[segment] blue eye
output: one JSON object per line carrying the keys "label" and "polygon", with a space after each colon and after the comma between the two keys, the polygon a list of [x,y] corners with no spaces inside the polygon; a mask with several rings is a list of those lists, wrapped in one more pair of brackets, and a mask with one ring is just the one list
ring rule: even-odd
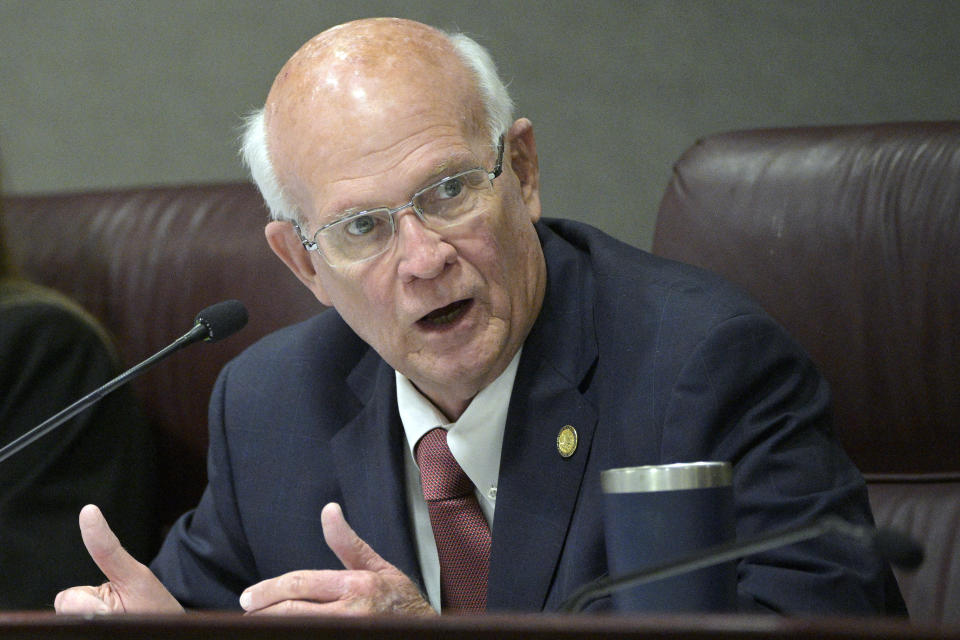
{"label": "blue eye", "polygon": [[373,231],[377,225],[377,221],[373,216],[367,215],[363,215],[349,221],[345,226],[346,230],[350,235],[359,236],[367,235]]}
{"label": "blue eye", "polygon": [[464,184],[461,178],[454,178],[446,181],[437,187],[435,191],[436,195],[439,199],[451,199],[460,195],[464,188]]}

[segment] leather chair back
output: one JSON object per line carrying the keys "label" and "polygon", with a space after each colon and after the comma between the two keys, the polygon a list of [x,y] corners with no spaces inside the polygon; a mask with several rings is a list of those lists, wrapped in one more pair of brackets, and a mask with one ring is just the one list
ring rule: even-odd
{"label": "leather chair back", "polygon": [[188,332],[198,311],[223,299],[237,298],[247,306],[250,318],[248,326],[223,342],[197,344],[154,367],[132,384],[157,432],[161,458],[160,516],[165,525],[196,504],[206,481],[207,405],[215,377],[226,362],[258,338],[278,328],[309,317],[323,308],[269,249],[262,230],[269,217],[258,191],[247,182],[217,185],[140,188],[93,192],[10,197],[5,200],[5,227],[10,250],[23,276],[66,293],[91,311],[116,338],[125,365],[132,366]]}
{"label": "leather chair back", "polygon": [[916,573],[896,572],[913,619],[960,622],[960,121],[737,131],[704,138],[684,153],[676,164],[658,213],[653,252],[719,272],[751,293],[806,348],[829,381],[834,392],[836,432],[866,477],[877,522],[911,533],[926,544],[927,560]]}

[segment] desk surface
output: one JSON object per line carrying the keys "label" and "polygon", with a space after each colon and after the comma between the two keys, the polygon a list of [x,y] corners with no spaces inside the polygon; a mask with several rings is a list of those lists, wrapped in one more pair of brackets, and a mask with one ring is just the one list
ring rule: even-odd
{"label": "desk surface", "polygon": [[388,640],[414,639],[435,640],[485,639],[510,640],[583,639],[603,636],[605,640],[633,638],[682,639],[729,638],[774,638],[780,640],[887,638],[909,640],[960,640],[960,627],[941,628],[913,625],[906,621],[891,619],[813,618],[735,615],[631,616],[532,614],[469,616],[448,616],[432,619],[416,619],[400,617],[318,618],[245,617],[239,614],[219,612],[200,612],[179,616],[126,616],[82,618],[43,612],[0,612],[0,639],[51,638],[59,639],[104,638],[231,640],[289,639]]}

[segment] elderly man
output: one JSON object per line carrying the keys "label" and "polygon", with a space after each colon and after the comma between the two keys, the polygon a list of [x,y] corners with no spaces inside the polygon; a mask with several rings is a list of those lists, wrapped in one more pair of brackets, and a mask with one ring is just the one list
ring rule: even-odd
{"label": "elderly man", "polygon": [[[537,152],[531,122],[512,119],[510,101],[486,52],[470,40],[405,20],[371,18],[335,27],[310,40],[281,68],[262,111],[248,122],[244,154],[275,218],[265,229],[269,246],[330,311],[263,339],[224,369],[211,402],[210,483],[198,507],[178,521],[150,570],[127,557],[94,506],[80,513],[83,539],[110,583],[62,591],[55,602],[59,612],[180,611],[182,606],[302,614],[556,609],[577,587],[607,572],[600,509],[599,471],[611,467],[695,460],[730,460],[735,467],[737,534],[745,537],[831,513],[862,524],[871,521],[863,481],[829,434],[828,389],[802,352],[754,303],[711,275],[631,249],[584,224],[541,219]],[[825,538],[743,560],[739,566],[739,596],[742,609],[865,613],[901,606],[890,572],[868,552],[841,540]]]}

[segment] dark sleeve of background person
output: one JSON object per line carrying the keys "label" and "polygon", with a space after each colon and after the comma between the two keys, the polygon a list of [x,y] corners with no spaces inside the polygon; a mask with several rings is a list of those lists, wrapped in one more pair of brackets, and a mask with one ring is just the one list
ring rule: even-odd
{"label": "dark sleeve of background person", "polygon": [[[51,609],[57,592],[75,584],[99,584],[105,580],[84,549],[76,518],[86,503],[98,503],[125,547],[139,560],[147,563],[158,549],[159,537],[155,519],[156,493],[155,471],[156,459],[152,435],[128,387],[121,387],[59,428],[0,463],[0,609]],[[48,290],[24,282],[0,280],[0,444],[7,443],[118,374],[118,361],[103,329],[74,304]]]}

